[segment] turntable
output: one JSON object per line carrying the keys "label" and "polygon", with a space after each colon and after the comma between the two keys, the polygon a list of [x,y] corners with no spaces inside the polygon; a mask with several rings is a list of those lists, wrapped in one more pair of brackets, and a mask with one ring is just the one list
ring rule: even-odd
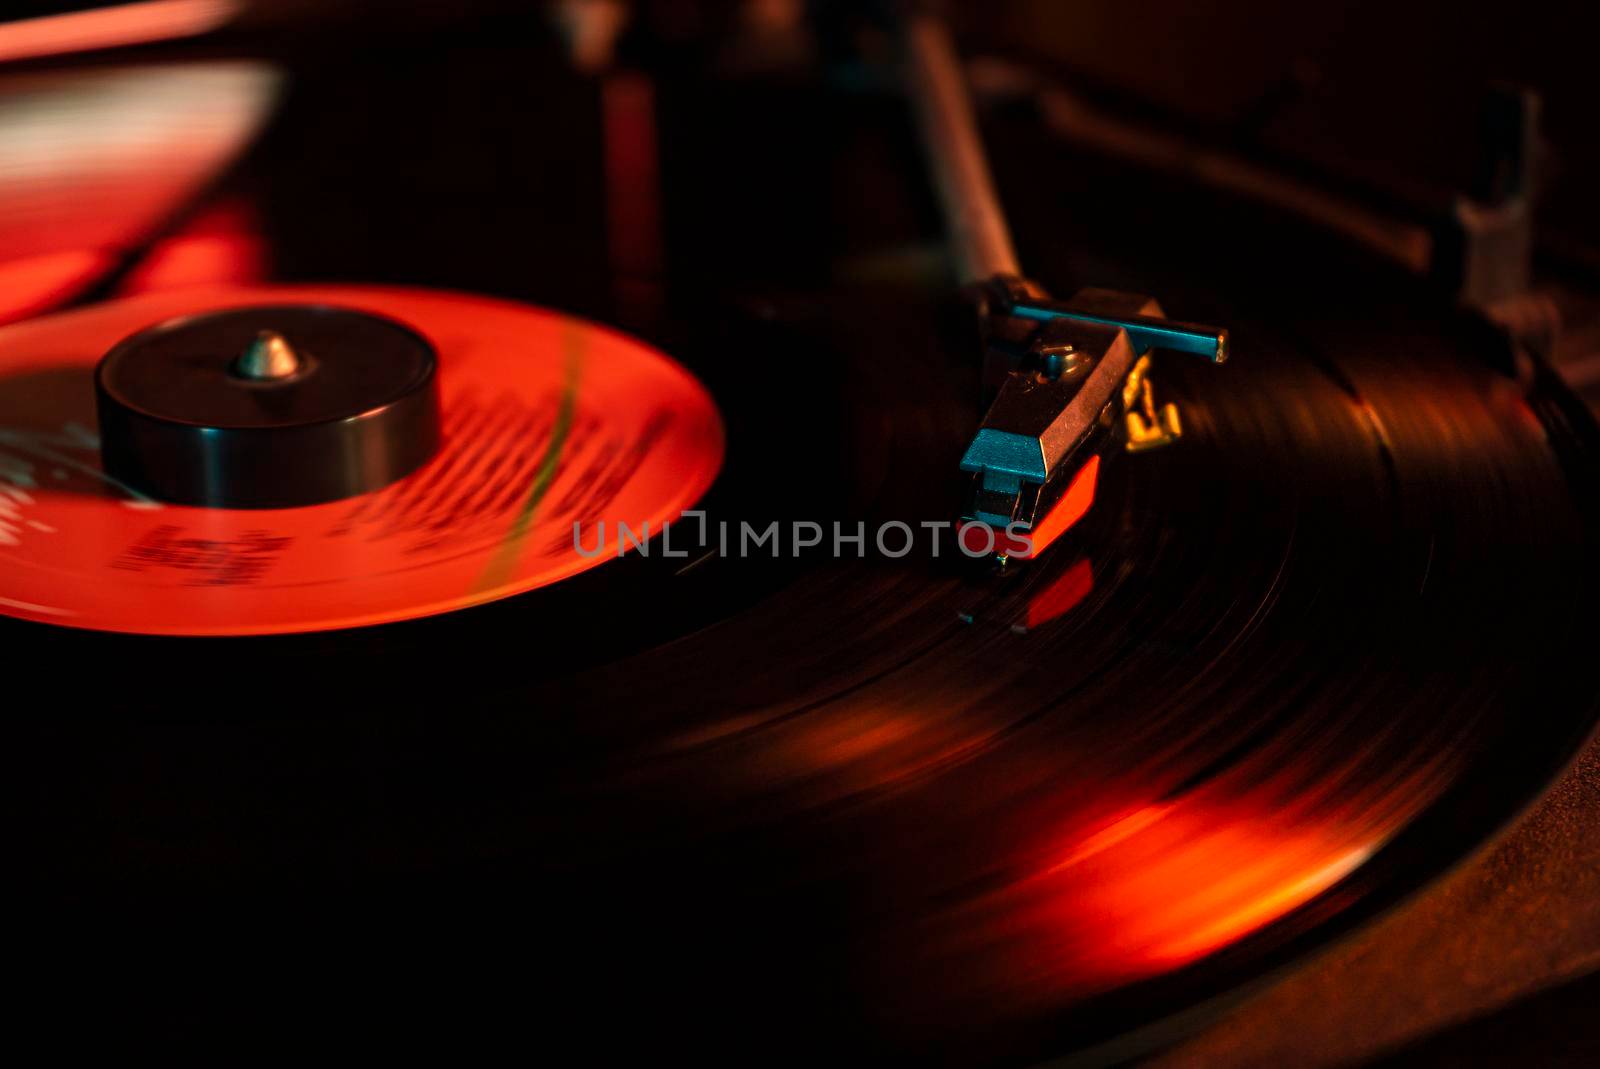
{"label": "turntable", "polygon": [[[1577,1058],[1600,940],[1593,754],[1598,430],[1582,396],[1592,310],[1581,238],[1541,227],[1541,98],[1524,84],[1491,89],[1477,186],[1437,199],[1162,112],[1163,75],[1136,94],[1101,50],[1123,31],[1045,5],[1007,4],[983,15],[922,4],[477,3],[415,10],[167,0],[28,12],[0,28],[0,605],[21,809],[30,1016],[200,1052],[322,1049],[744,1062],[1217,1065]],[[1153,55],[1214,32],[1176,27],[1153,36]]]}

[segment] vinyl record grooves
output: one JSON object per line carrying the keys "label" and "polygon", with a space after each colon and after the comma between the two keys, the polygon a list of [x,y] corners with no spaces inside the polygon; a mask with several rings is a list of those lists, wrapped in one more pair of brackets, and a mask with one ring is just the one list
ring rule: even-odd
{"label": "vinyl record grooves", "polygon": [[[58,982],[87,946],[114,959],[83,984],[137,1005],[146,969],[173,967],[197,1036],[228,1035],[275,1005],[295,1039],[326,1025],[384,1048],[473,1047],[517,1036],[543,1050],[590,1043],[622,1058],[685,1049],[708,1061],[995,1064],[1118,1064],[1158,1046],[1291,963],[1303,961],[1469,857],[1537,796],[1594,728],[1599,434],[1588,414],[1538,362],[1517,372],[1481,326],[1429,302],[1419,282],[1259,205],[1089,160],[1040,139],[1034,116],[1007,115],[992,130],[1000,189],[1017,214],[1058,221],[1018,242],[1052,293],[1103,280],[1230,329],[1233,360],[1221,369],[1159,353],[1152,373],[1184,423],[1174,448],[1106,454],[1092,509],[1036,561],[999,568],[963,557],[948,534],[904,557],[880,552],[871,533],[887,521],[949,520],[963,488],[959,460],[982,414],[977,369],[932,285],[856,283],[821,296],[799,285],[687,304],[654,344],[532,305],[401,287],[269,286],[145,295],[0,328],[0,637],[28,812],[26,886],[79,915],[44,934],[58,951],[40,975]],[[93,362],[125,336],[169,317],[282,302],[341,305],[400,320],[438,347],[444,439],[440,454],[386,489],[298,509],[217,510],[161,505],[102,482],[91,441]],[[868,532],[857,550],[742,554],[718,547],[719,526],[802,521]],[[572,526],[601,518],[672,526],[684,553],[579,554]]]}
{"label": "vinyl record grooves", "polygon": [[[175,807],[128,814],[140,832],[100,829],[107,861],[159,916],[206,914],[224,901],[333,899],[329,921],[370,938],[412,912],[479,901],[485,917],[521,916],[524,927],[464,930],[536,959],[551,1016],[598,1028],[583,992],[603,974],[617,998],[655,1007],[642,1021],[709,1042],[693,1007],[715,1001],[720,1045],[799,1025],[822,1047],[865,1026],[892,1052],[1005,1061],[1113,1037],[1254,977],[1407,892],[1429,868],[1447,866],[1526,801],[1589,727],[1586,685],[1556,670],[1589,638],[1588,518],[1571,501],[1573,479],[1591,479],[1591,430],[1548,425],[1509,380],[1442,356],[1452,343],[1425,324],[1384,325],[1377,310],[1360,318],[1365,348],[1352,352],[1322,323],[1323,357],[1269,326],[1236,328],[1251,375],[1168,374],[1189,423],[1185,448],[1125,459],[1103,482],[1095,510],[1055,554],[1014,580],[974,580],[962,560],[816,560],[753,604],[678,640],[588,668],[562,669],[564,644],[605,645],[608,613],[672,614],[674,600],[709,596],[758,561],[716,560],[665,583],[648,603],[591,585],[587,611],[552,619],[534,591],[465,624],[348,634],[311,646],[289,639],[74,648],[57,632],[10,626],[12,649],[97,649],[130,672],[95,682],[79,709],[29,717],[48,739],[86,715],[107,758],[129,746],[142,758],[93,788],[102,796],[167,783]],[[954,382],[931,374],[909,396],[893,373],[858,380],[852,397],[887,419],[861,422],[862,471],[907,472],[906,458],[960,447]],[[179,799],[195,791],[241,815],[266,802],[259,837],[215,839],[198,855],[168,856],[162,842],[207,843]],[[869,515],[916,516],[945,482],[888,478],[867,492]],[[414,830],[353,857],[339,845],[350,823]],[[199,865],[228,893],[196,901],[169,883]],[[321,752],[338,736],[350,744],[307,782],[291,754]],[[894,400],[924,413],[931,394],[951,420],[901,419]],[[155,667],[158,687],[130,687],[134,664]],[[459,947],[413,948],[448,969]],[[348,793],[352,782],[383,783],[379,796]]]}

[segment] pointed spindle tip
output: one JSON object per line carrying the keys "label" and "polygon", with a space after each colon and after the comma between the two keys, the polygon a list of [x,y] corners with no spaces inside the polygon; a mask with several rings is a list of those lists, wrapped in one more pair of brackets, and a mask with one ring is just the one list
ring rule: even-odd
{"label": "pointed spindle tip", "polygon": [[262,330],[233,364],[233,373],[239,377],[256,382],[281,381],[292,377],[300,371],[303,365],[302,360],[282,335],[270,330]]}

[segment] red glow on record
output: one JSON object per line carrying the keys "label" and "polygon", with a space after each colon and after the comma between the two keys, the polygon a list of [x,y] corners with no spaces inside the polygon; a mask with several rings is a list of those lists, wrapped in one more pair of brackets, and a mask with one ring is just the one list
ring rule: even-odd
{"label": "red glow on record", "polygon": [[156,243],[124,281],[121,291],[126,294],[221,284],[241,285],[261,281],[267,273],[267,253],[252,206],[244,200],[227,200],[202,211],[174,234]]}
{"label": "red glow on record", "polygon": [[146,0],[135,3],[21,20],[0,25],[0,62],[127,46],[200,35],[220,28],[237,12],[237,0]]}
{"label": "red glow on record", "polygon": [[1030,629],[1040,626],[1063,615],[1079,604],[1093,589],[1093,571],[1088,559],[1080,559],[1045,589],[1030,600],[1025,617],[1025,625]]}
{"label": "red glow on record", "polygon": [[61,251],[0,263],[0,323],[11,322],[41,313],[77,295],[115,264],[115,256],[104,250],[85,249]]}
{"label": "red glow on record", "polygon": [[1369,857],[1374,843],[1335,822],[1301,823],[1282,813],[1244,801],[1227,803],[1195,799],[1140,807],[1082,840],[1040,878],[1061,883],[1063,895],[1053,906],[1069,915],[1072,928],[1094,917],[1096,932],[1078,949],[1084,960],[1118,980],[1165,971],[1207,955],[1272,922],[1334,885]]}

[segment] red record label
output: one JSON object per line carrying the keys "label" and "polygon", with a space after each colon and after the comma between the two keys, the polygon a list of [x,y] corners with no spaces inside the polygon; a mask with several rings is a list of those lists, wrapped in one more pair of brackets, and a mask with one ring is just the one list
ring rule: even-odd
{"label": "red record label", "polygon": [[[681,365],[633,338],[565,315],[501,301],[427,291],[356,287],[252,287],[150,295],[0,328],[0,614],[80,628],[170,635],[249,635],[329,630],[418,618],[487,602],[557,582],[616,557],[618,523],[653,534],[700,498],[721,468],[724,430],[711,396]],[[297,302],[339,305],[400,320],[428,338],[438,350],[444,439],[436,456],[408,477],[374,493],[313,507],[264,510],[194,509],[155,502],[103,475],[99,457],[92,374],[98,361],[119,339],[172,317],[231,307]],[[601,522],[608,539],[596,553]]]}

